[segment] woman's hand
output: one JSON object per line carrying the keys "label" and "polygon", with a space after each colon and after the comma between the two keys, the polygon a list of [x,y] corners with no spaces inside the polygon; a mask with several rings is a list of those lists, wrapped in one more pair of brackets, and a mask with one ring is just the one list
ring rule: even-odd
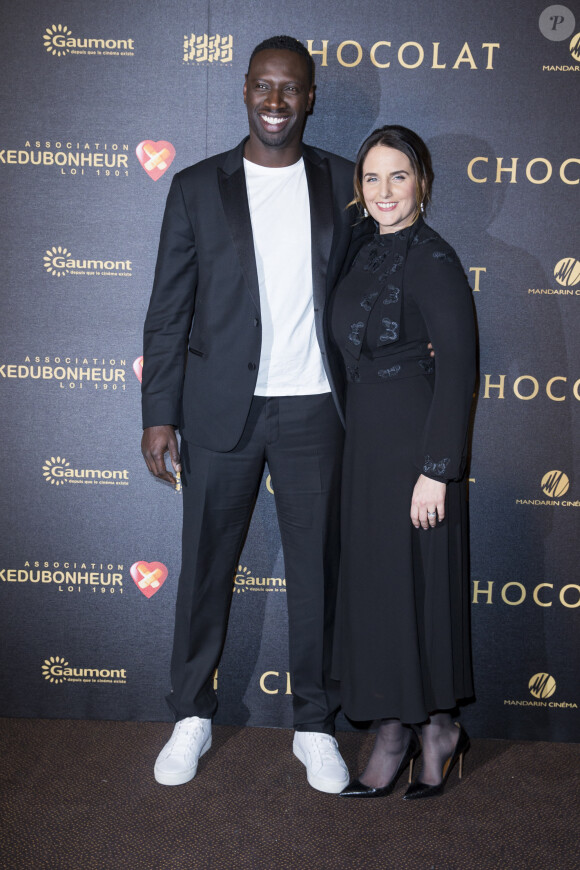
{"label": "woman's hand", "polygon": [[418,479],[413,491],[410,515],[413,525],[417,528],[427,529],[436,525],[437,520],[442,521],[445,515],[445,504],[446,484],[427,477],[421,474]]}

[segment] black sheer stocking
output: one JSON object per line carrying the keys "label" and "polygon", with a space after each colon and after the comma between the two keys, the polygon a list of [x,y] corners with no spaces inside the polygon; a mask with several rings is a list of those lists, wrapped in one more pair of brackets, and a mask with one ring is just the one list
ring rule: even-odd
{"label": "black sheer stocking", "polygon": [[411,729],[405,726],[397,719],[383,719],[377,732],[373,749],[365,770],[358,778],[365,785],[376,788],[382,788],[390,782],[397,769],[411,737]]}
{"label": "black sheer stocking", "polygon": [[456,746],[459,735],[459,730],[455,725],[450,713],[444,712],[439,712],[431,715],[428,722],[422,725],[421,731],[422,741],[422,767],[420,777],[421,782],[431,785],[438,785],[442,780],[442,773],[444,764],[451,756]]}

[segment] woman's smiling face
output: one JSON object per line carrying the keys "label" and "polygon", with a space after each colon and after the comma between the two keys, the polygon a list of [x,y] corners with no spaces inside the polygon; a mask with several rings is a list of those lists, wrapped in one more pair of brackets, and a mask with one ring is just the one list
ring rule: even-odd
{"label": "woman's smiling face", "polygon": [[404,153],[396,149],[382,145],[377,145],[370,149],[363,163],[362,180],[362,189],[365,206],[373,219],[378,223],[381,234],[396,232],[414,223],[417,211],[417,186],[416,177],[410,160]]}

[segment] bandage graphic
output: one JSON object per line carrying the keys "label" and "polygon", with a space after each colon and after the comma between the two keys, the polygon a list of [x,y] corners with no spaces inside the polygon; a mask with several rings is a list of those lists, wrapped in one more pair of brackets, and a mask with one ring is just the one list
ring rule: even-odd
{"label": "bandage graphic", "polygon": [[150,171],[156,167],[164,172],[168,165],[166,161],[170,157],[170,153],[168,149],[164,147],[159,151],[156,151],[152,143],[147,142],[143,145],[143,149],[150,159],[144,164],[144,168],[148,171]]}
{"label": "bandage graphic", "polygon": [[148,140],[141,141],[136,149],[136,154],[139,161],[144,170],[153,181],[157,180],[164,174],[171,164],[175,156],[175,148],[171,143],[165,140],[156,141]]}
{"label": "bandage graphic", "polygon": [[139,560],[132,565],[130,569],[130,573],[133,580],[140,591],[146,598],[150,598],[159,591],[167,578],[168,574],[167,566],[160,562],[148,562],[144,560]]}
{"label": "bandage graphic", "polygon": [[150,570],[150,566],[144,562],[139,562],[136,566],[136,570],[141,575],[141,579],[137,583],[140,589],[144,589],[150,586],[155,589],[160,586],[160,580],[162,576],[162,571],[158,568],[152,571]]}

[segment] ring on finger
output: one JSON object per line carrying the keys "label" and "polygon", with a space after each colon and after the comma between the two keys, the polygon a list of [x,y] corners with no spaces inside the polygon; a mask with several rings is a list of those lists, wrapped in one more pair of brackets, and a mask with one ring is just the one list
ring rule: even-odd
{"label": "ring on finger", "polygon": [[429,512],[428,510],[427,515],[427,517],[430,519],[435,518],[437,515],[437,511]]}

